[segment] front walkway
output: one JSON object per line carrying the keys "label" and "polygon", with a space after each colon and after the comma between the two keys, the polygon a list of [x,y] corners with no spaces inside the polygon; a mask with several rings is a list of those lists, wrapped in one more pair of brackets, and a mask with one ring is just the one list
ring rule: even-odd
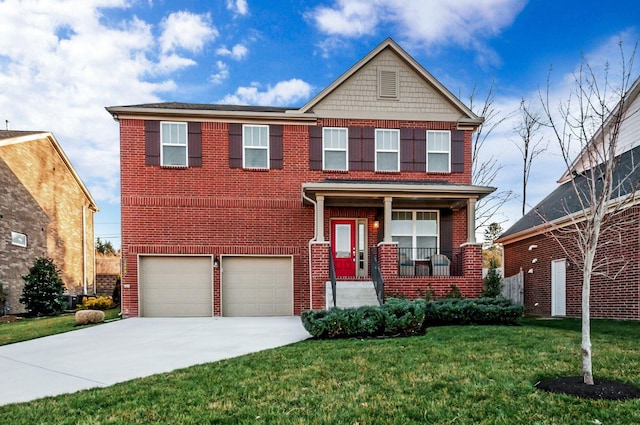
{"label": "front walkway", "polygon": [[2,381],[0,388],[0,405],[33,400],[42,397],[74,392],[87,388],[108,386],[116,383],[204,363],[211,362],[294,343],[311,337],[303,327],[299,317],[216,318],[132,318],[65,333],[0,347],[0,374]]}

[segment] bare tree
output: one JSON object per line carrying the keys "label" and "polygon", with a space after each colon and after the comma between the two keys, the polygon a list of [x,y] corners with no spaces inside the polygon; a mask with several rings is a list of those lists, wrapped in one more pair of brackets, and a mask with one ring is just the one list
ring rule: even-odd
{"label": "bare tree", "polygon": [[[477,100],[480,95],[476,84],[469,96],[469,107],[477,115],[484,118],[484,122],[478,128],[472,137],[472,184],[482,186],[491,186],[503,166],[499,164],[495,155],[483,155],[486,149],[485,144],[491,133],[509,117],[495,108],[494,81],[492,81],[485,97],[478,104]],[[503,190],[499,189],[491,194],[479,200],[476,205],[476,229],[483,227],[496,220],[495,216],[498,211],[514,193],[510,190]]]}
{"label": "bare tree", "polygon": [[[557,116],[555,109],[551,107],[548,81],[546,93],[540,93],[540,98],[546,119],[558,144],[567,167],[567,172],[564,177],[571,188],[573,208],[568,208],[569,200],[561,207],[565,209],[565,222],[548,222],[548,234],[558,242],[570,262],[582,269],[582,342],[582,371],[585,384],[593,385],[592,348],[590,333],[590,301],[592,277],[599,275],[611,277],[624,268],[625,262],[618,262],[617,266],[612,266],[613,258],[607,258],[606,250],[596,258],[596,253],[604,244],[623,243],[609,238],[599,238],[603,233],[614,234],[625,225],[622,212],[632,205],[638,185],[638,165],[632,156],[623,170],[617,168],[620,151],[619,140],[621,126],[628,117],[628,107],[635,47],[630,59],[626,59],[620,42],[621,59],[620,81],[613,83],[608,63],[602,76],[583,58],[582,65],[574,75],[574,86],[568,100],[560,105]],[[571,160],[578,148],[580,152],[575,160]],[[632,90],[637,90],[638,80]]]}
{"label": "bare tree", "polygon": [[541,115],[537,112],[533,112],[525,100],[522,99],[519,110],[520,116],[520,120],[514,129],[517,133],[520,139],[519,141],[513,141],[520,152],[523,160],[522,181],[522,216],[525,216],[527,187],[532,165],[535,158],[547,150],[547,145],[543,143],[543,138],[537,135],[542,126]]}

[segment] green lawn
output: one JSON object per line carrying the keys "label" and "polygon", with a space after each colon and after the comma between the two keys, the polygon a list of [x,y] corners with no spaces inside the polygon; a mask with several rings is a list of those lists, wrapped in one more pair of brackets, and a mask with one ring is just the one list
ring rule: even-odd
{"label": "green lawn", "polygon": [[[623,424],[640,423],[640,400],[623,402],[582,400],[535,390],[533,386],[540,378],[580,374],[580,343],[579,322],[572,320],[526,320],[520,327],[432,327],[424,337],[389,339],[320,341],[311,340],[272,350],[132,381],[107,388],[97,389],[31,402],[0,407],[0,418],[6,424],[245,424],[478,424]],[[640,386],[640,322],[595,321],[593,325],[594,369],[597,377],[612,378]]]}
{"label": "green lawn", "polygon": [[[16,322],[8,323],[0,323],[0,346],[55,334],[71,331],[80,328],[76,325],[74,313],[68,313],[53,317],[31,318],[22,319]],[[116,308],[105,311],[105,320],[110,320],[119,318],[120,309]]]}

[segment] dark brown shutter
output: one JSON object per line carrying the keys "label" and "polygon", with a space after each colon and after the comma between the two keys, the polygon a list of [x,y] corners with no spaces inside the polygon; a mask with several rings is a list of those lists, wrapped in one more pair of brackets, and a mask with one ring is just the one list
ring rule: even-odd
{"label": "dark brown shutter", "polygon": [[461,130],[451,130],[451,172],[458,173],[464,172],[464,139],[465,133]]}
{"label": "dark brown shutter", "polygon": [[414,134],[414,129],[410,128],[400,128],[400,171],[415,171],[415,164],[414,153],[415,149]]}
{"label": "dark brown shutter", "polygon": [[427,151],[426,138],[426,129],[414,129],[414,171],[426,172]]}
{"label": "dark brown shutter", "polygon": [[359,127],[348,127],[348,141],[349,163],[349,171],[355,171],[362,170],[362,142],[361,138],[362,134],[362,129]]}
{"label": "dark brown shutter", "polygon": [[452,211],[449,209],[442,209],[439,216],[440,218],[440,247],[441,253],[447,255],[450,259],[452,252],[452,234],[453,230],[452,221]]}
{"label": "dark brown shutter", "polygon": [[243,164],[243,153],[242,130],[242,124],[231,123],[229,126],[229,164],[230,168],[242,168]]}
{"label": "dark brown shutter", "polygon": [[309,150],[310,170],[322,170],[323,161],[322,160],[322,134],[323,128],[318,126],[309,126]]}
{"label": "dark brown shutter", "polygon": [[270,166],[271,169],[283,169],[283,129],[282,125],[269,125],[269,132]]}
{"label": "dark brown shutter", "polygon": [[188,166],[193,167],[202,167],[202,147],[201,122],[188,122],[188,152],[189,150]]}
{"label": "dark brown shutter", "polygon": [[160,121],[145,121],[145,149],[146,165],[160,165]]}
{"label": "dark brown shutter", "polygon": [[363,127],[362,130],[362,170],[373,171],[375,170],[375,129],[372,127]]}

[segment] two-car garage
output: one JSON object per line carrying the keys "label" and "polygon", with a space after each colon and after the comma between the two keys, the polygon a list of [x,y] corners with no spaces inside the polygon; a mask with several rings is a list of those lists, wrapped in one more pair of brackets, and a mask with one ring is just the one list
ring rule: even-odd
{"label": "two-car garage", "polygon": [[213,315],[213,300],[220,296],[222,316],[272,316],[293,315],[293,266],[291,257],[272,256],[221,256],[220,263],[221,289],[219,295],[213,292],[213,256],[139,256],[139,298],[140,316],[149,317],[209,317]]}

